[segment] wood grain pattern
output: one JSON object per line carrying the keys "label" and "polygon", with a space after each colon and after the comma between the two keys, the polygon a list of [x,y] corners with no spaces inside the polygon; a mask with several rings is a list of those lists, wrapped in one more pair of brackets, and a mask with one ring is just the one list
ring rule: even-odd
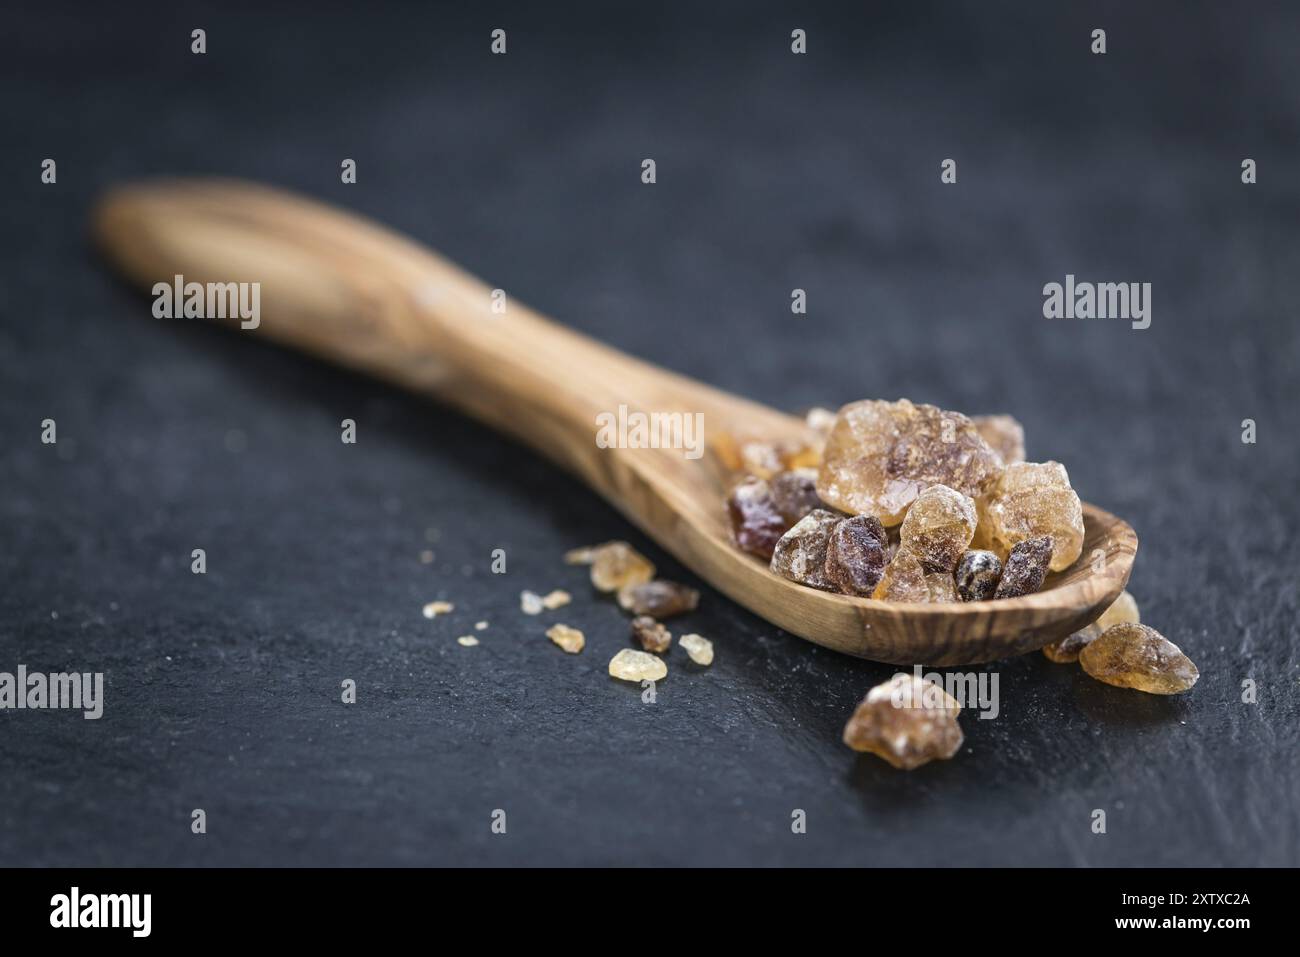
{"label": "wood grain pattern", "polygon": [[[547,320],[512,298],[504,315],[492,312],[492,287],[414,243],[363,219],[267,187],[221,180],[173,181],[128,185],[107,195],[94,213],[94,233],[107,255],[125,274],[148,288],[182,274],[187,282],[260,282],[262,323],[252,332],[434,396],[531,446],[570,470],[684,564],[725,594],[783,629],[840,652],[898,664],[947,665],[987,661],[1035,649],[1094,620],[1126,585],[1137,546],[1134,530],[1116,517],[1086,504],[1083,557],[1070,568],[1049,577],[1043,592],[1023,598],[967,604],[892,604],[823,593],[785,581],[732,545],[722,508],[723,483],[708,459],[688,460],[680,450],[600,448],[596,442],[597,414],[617,411],[703,413],[706,436],[738,432],[780,439],[803,435],[800,420],[641,361]],[[1106,559],[1093,569],[1094,549],[1103,549]]]}

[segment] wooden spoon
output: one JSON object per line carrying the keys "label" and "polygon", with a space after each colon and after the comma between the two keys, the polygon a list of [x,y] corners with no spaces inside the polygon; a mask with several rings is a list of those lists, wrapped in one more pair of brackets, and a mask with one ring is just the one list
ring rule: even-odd
{"label": "wooden spoon", "polygon": [[185,282],[259,282],[263,320],[251,331],[444,400],[570,469],[681,562],[735,601],[789,632],[838,651],[894,664],[947,665],[987,661],[1036,649],[1095,620],[1125,587],[1138,543],[1132,528],[1119,519],[1086,503],[1083,556],[1069,570],[1050,576],[1043,592],[1016,599],[969,603],[894,604],[830,594],[788,582],[733,545],[723,506],[727,482],[709,458],[687,459],[682,450],[600,448],[596,441],[598,414],[628,411],[704,414],[705,436],[737,434],[796,440],[807,436],[801,420],[645,363],[552,322],[508,297],[504,314],[494,309],[493,288],[411,241],[358,217],[277,190],[231,180],[172,180],[124,186],[105,196],[94,214],[94,233],[107,254],[129,277],[149,288],[183,275]]}

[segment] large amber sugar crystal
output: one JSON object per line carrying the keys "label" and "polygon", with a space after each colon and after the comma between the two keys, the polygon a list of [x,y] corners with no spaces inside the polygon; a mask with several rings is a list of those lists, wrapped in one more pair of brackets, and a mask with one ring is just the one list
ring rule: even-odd
{"label": "large amber sugar crystal", "polygon": [[875,754],[899,769],[912,770],[933,760],[951,758],[963,744],[963,735],[957,719],[961,709],[958,702],[940,686],[911,674],[898,673],[889,681],[872,688],[853,713],[843,731],[843,742],[855,750]]}
{"label": "large amber sugar crystal", "polygon": [[930,572],[914,552],[903,546],[896,553],[885,569],[883,575],[872,594],[872,599],[896,602],[929,603],[960,601],[952,572]]}
{"label": "large amber sugar crystal", "polygon": [[1175,694],[1190,689],[1199,678],[1199,671],[1179,647],[1148,626],[1136,623],[1122,623],[1111,626],[1099,637],[1084,646],[1079,657],[1079,662],[1084,671],[1097,680],[1116,686],[1130,688],[1154,694]]}
{"label": "large amber sugar crystal", "polygon": [[1003,468],[1000,456],[984,441],[969,418],[931,405],[916,405],[906,399],[895,402],[868,400],[852,403],[841,408],[825,447],[816,489],[824,502],[849,513],[875,515],[885,526],[899,525],[912,502],[930,485],[944,485],[973,499],[988,493]]}
{"label": "large amber sugar crystal", "polygon": [[910,507],[900,528],[900,544],[913,552],[930,571],[952,572],[969,545],[975,532],[977,519],[975,503],[972,499],[944,485],[934,485],[924,490]]}
{"label": "large amber sugar crystal", "polygon": [[1021,541],[1043,535],[1050,535],[1054,545],[1049,569],[1060,571],[1070,566],[1081,555],[1084,533],[1081,500],[1071,487],[1066,469],[1059,463],[1050,461],[1045,463],[1018,463],[1007,466],[991,493],[980,520],[987,523],[987,532],[994,550],[1004,554]]}

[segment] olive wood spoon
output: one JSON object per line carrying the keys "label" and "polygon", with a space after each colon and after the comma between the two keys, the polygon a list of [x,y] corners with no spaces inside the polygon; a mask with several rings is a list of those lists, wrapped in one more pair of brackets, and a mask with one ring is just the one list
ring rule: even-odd
{"label": "olive wood spoon", "polygon": [[689,459],[681,449],[603,448],[595,441],[602,412],[701,413],[709,442],[734,434],[797,441],[807,436],[802,420],[631,357],[547,319],[508,296],[504,312],[494,311],[493,285],[482,282],[424,247],[360,217],[277,189],[230,180],[165,180],[120,186],[104,196],[94,213],[94,235],[110,259],[130,278],[148,288],[181,274],[187,282],[260,282],[261,322],[246,334],[258,334],[448,402],[492,427],[521,440],[574,473],[677,559],[724,594],[780,628],[837,651],[889,663],[947,665],[983,662],[1033,650],[1091,623],[1116,599],[1128,580],[1138,538],[1125,521],[1085,503],[1085,539],[1081,558],[1065,571],[1050,576],[1041,592],[1020,598],[966,603],[916,604],[888,603],[822,592],[787,581],[733,545],[723,504],[727,479],[714,454]]}

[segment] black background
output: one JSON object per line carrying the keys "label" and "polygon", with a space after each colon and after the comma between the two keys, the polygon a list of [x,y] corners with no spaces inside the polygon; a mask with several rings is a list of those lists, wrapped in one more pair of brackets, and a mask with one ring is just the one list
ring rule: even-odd
{"label": "black background", "polygon": [[[1296,488],[1298,138],[1295,7],[1176,4],[900,4],[851,13],[832,6],[503,6],[323,5],[10,6],[2,29],[4,230],[0,292],[0,669],[106,671],[107,711],[98,723],[67,712],[0,712],[0,864],[1295,864],[1299,858]],[[970,412],[1010,411],[1026,424],[1030,458],[1062,460],[1083,497],[1130,520],[1143,540],[1131,585],[1146,619],[1183,647],[1203,671],[1193,692],[1170,700],[1106,687],[1036,654],[999,663],[1001,716],[963,719],[967,743],[957,758],[907,775],[840,745],[840,728],[860,695],[895,669],[835,655],[779,631],[707,589],[699,612],[678,626],[713,638],[718,661],[701,672],[674,651],[655,706],[604,673],[608,657],[627,644],[625,617],[559,560],[565,548],[626,536],[672,577],[695,580],[588,491],[537,457],[435,405],[224,330],[149,317],[149,299],[117,282],[85,242],[89,205],[112,182],[172,172],[248,176],[332,200],[401,229],[575,328],[677,370],[786,409],[900,395]],[[1042,318],[1042,286],[1065,278],[1153,283],[1153,326]],[[557,615],[522,616],[519,590],[569,588],[576,601]],[[541,635],[554,619],[586,630],[587,651],[566,657]],[[426,622],[422,603],[450,598],[455,615]],[[454,643],[481,618],[492,623],[476,649]],[[508,29],[509,54],[488,54],[492,28]],[[793,287],[808,290],[809,315],[790,315]],[[808,30],[808,55],[788,52],[792,28]],[[959,160],[958,185],[939,183],[943,158]],[[358,445],[338,441],[343,417],[358,420]],[[1093,27],[1108,30],[1108,54],[1088,52]],[[358,184],[339,183],[342,158],[358,160]],[[58,421],[58,446],[39,443],[43,418]],[[193,27],[207,29],[208,54],[188,52]],[[658,184],[640,183],[641,158],[657,159]],[[338,702],[343,678],[359,682],[357,705]],[[58,184],[40,184],[43,158],[58,160]],[[510,556],[507,576],[488,573],[496,547]],[[1258,161],[1259,183],[1240,183],[1242,158]],[[205,808],[209,833],[190,834],[190,811]],[[207,549],[208,574],[189,573],[194,547]],[[1242,679],[1258,682],[1258,704],[1241,703]],[[495,808],[507,810],[508,834],[489,832]],[[1240,442],[1242,419],[1258,422],[1258,443]],[[793,808],[807,811],[807,834],[790,833]],[[1107,810],[1108,834],[1091,833],[1095,808]]]}

